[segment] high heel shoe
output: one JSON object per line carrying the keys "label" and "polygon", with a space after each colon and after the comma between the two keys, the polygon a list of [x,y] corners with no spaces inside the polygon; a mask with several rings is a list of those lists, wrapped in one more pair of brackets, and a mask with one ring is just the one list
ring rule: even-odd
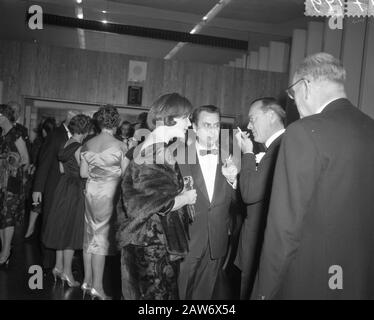
{"label": "high heel shoe", "polygon": [[101,294],[96,290],[93,288],[92,287],[90,293],[93,301],[96,297],[97,298],[100,300],[112,300],[112,298],[108,296],[107,297],[104,293],[102,294]]}
{"label": "high heel shoe", "polygon": [[10,250],[9,254],[6,259],[2,262],[0,262],[0,267],[8,266],[10,260],[11,254],[12,256],[12,251]]}
{"label": "high heel shoe", "polygon": [[84,282],[81,287],[81,288],[83,292],[83,299],[84,299],[86,294],[91,294],[91,289],[92,289],[90,285],[87,284],[89,283]]}
{"label": "high heel shoe", "polygon": [[78,281],[72,280],[64,273],[62,273],[61,278],[64,287],[65,282],[66,281],[69,287],[74,288],[72,287],[77,287],[81,284]]}
{"label": "high heel shoe", "polygon": [[56,283],[57,282],[57,278],[60,278],[61,280],[62,274],[63,272],[59,270],[59,269],[55,267],[54,269],[53,267],[52,274],[54,278],[54,282]]}

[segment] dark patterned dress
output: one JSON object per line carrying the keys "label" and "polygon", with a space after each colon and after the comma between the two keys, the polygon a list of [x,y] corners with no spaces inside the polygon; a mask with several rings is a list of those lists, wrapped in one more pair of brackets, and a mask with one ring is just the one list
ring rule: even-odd
{"label": "dark patterned dress", "polygon": [[180,261],[188,253],[188,214],[184,207],[177,211],[171,211],[174,205],[175,196],[183,191],[183,179],[180,173],[178,165],[166,150],[166,146],[162,144],[156,144],[145,149],[151,153],[151,157],[157,158],[162,161],[140,164],[136,162],[137,156],[131,161],[121,184],[122,192],[122,200],[117,208],[119,220],[119,230],[117,237],[121,251],[122,292],[124,299],[139,300],[178,300],[178,291],[177,282]]}
{"label": "dark patterned dress", "polygon": [[15,144],[15,143],[21,136],[14,127],[5,136],[0,136],[0,218],[0,229],[14,226],[18,223],[21,223],[24,216],[25,206],[23,171],[21,164],[21,157]]}

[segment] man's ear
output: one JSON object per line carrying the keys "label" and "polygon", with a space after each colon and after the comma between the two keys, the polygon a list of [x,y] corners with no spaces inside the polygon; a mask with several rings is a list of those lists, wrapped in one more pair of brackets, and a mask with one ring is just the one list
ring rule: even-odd
{"label": "man's ear", "polygon": [[269,112],[270,122],[273,124],[276,120],[276,115],[274,111],[272,110],[267,111]]}
{"label": "man's ear", "polygon": [[309,86],[307,81],[303,81],[304,93],[304,99],[307,100],[311,93],[310,90],[310,86]]}

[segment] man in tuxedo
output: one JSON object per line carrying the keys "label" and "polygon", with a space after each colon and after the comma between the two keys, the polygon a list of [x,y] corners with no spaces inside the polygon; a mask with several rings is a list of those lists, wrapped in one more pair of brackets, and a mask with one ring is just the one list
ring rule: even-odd
{"label": "man in tuxedo", "polygon": [[257,99],[251,103],[248,116],[249,118],[248,129],[252,131],[255,142],[264,144],[266,152],[260,160],[259,158],[260,154],[255,155],[253,151],[253,145],[247,133],[237,133],[236,138],[243,154],[241,163],[242,167],[239,179],[240,183],[240,190],[243,201],[247,207],[247,213],[243,223],[240,235],[238,249],[235,264],[241,271],[241,299],[249,299],[251,291],[258,268],[266,222],[275,165],[278,154],[281,138],[285,130],[284,126],[285,112],[275,98],[267,97]]}
{"label": "man in tuxedo", "polygon": [[[42,203],[42,227],[41,232],[43,234],[48,215],[49,215],[55,190],[61,176],[58,159],[57,157],[60,148],[64,146],[67,141],[71,136],[71,134],[67,126],[73,116],[77,114],[75,111],[68,111],[66,120],[49,135],[41,148],[38,158],[38,167],[36,170],[32,198],[34,204]],[[49,269],[53,267],[55,262],[55,251],[43,247],[43,266],[45,269]]]}
{"label": "man in tuxedo", "polygon": [[219,141],[220,127],[220,111],[216,106],[209,105],[200,107],[195,109],[192,116],[193,129],[196,134],[196,141],[189,147],[189,158],[186,164],[180,164],[181,172],[184,177],[188,176],[192,177],[197,194],[197,200],[195,206],[195,218],[190,227],[189,253],[182,262],[180,266],[180,273],[178,282],[180,299],[185,300],[195,300],[224,299],[229,298],[229,291],[225,275],[222,269],[228,248],[231,218],[230,217],[230,205],[235,193],[234,189],[236,182],[236,177],[226,179],[222,172],[222,163],[220,159]]}
{"label": "man in tuxedo", "polygon": [[374,299],[374,252],[372,246],[374,242],[374,199],[373,195],[374,183],[374,121],[357,108],[347,99],[344,85],[346,72],[340,61],[326,53],[319,53],[308,57],[301,63],[293,78],[293,84],[288,90],[290,97],[294,98],[302,119],[295,122],[288,127],[282,139],[275,171],[264,244],[253,296],[259,299]]}

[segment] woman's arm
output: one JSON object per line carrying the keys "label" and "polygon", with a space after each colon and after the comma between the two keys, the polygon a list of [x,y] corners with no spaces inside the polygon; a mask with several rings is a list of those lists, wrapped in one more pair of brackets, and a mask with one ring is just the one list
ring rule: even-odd
{"label": "woman's arm", "polygon": [[59,169],[61,174],[64,174],[64,169],[63,165],[61,161],[59,161]]}
{"label": "woman's arm", "polygon": [[26,167],[28,166],[30,162],[29,160],[29,156],[26,145],[25,141],[21,138],[23,137],[19,137],[15,142],[15,144],[19,153],[21,157],[21,164],[26,166]]}
{"label": "woman's arm", "polygon": [[83,178],[88,178],[89,176],[88,168],[88,164],[84,157],[82,156],[81,155],[80,170],[80,176]]}
{"label": "woman's arm", "polygon": [[78,164],[79,166],[81,162],[80,156],[81,150],[82,147],[79,147],[76,151],[74,155],[75,155],[75,158]]}

